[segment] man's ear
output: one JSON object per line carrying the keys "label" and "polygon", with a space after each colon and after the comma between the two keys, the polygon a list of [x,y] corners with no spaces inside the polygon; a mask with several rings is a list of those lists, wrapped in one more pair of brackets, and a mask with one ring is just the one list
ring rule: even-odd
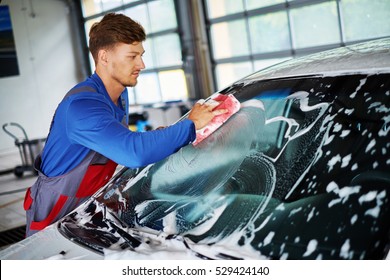
{"label": "man's ear", "polygon": [[98,62],[103,65],[107,65],[108,61],[108,51],[104,49],[100,49],[98,52]]}

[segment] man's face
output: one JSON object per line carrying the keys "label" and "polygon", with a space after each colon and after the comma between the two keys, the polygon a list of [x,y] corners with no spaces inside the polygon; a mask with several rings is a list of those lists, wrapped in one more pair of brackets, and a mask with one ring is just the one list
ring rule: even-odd
{"label": "man's face", "polygon": [[110,72],[111,78],[125,87],[134,87],[137,83],[137,79],[139,75],[141,70],[145,68],[145,65],[143,61],[142,57],[144,50],[143,46],[141,42],[137,42],[130,44],[118,43],[114,48],[108,51],[109,62],[108,65],[108,71]]}

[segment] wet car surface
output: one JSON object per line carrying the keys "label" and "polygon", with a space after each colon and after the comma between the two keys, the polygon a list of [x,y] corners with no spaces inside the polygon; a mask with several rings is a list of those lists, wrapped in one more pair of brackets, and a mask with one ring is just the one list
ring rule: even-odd
{"label": "wet car surface", "polygon": [[[389,140],[390,108],[390,38],[351,48],[346,48],[288,62],[265,70],[245,78],[222,90],[218,94],[233,94],[241,103],[241,109],[221,127],[197,146],[189,145],[161,162],[139,169],[122,168],[112,180],[91,199],[55,225],[59,232],[69,240],[107,258],[174,258],[181,257],[209,259],[384,259],[388,255],[390,230],[390,144]],[[348,65],[349,61],[353,69],[342,69],[341,65]]]}

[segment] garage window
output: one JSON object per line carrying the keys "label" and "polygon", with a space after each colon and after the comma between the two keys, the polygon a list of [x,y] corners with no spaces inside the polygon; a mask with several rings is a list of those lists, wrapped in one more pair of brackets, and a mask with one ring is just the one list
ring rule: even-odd
{"label": "garage window", "polygon": [[211,59],[213,65],[216,89],[221,89],[248,74],[268,66],[288,59],[367,40],[390,36],[390,26],[388,22],[390,15],[390,1],[382,0],[246,0],[204,0],[206,20],[210,43]]}

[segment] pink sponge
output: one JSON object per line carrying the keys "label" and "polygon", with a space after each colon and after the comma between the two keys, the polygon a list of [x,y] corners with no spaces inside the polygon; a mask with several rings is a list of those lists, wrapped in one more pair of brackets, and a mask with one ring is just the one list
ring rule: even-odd
{"label": "pink sponge", "polygon": [[214,117],[208,125],[201,129],[196,131],[196,139],[193,143],[194,146],[198,145],[202,141],[210,135],[216,130],[224,123],[234,114],[239,111],[240,107],[239,101],[232,95],[215,94],[205,103],[211,103],[214,101],[221,103],[212,110],[225,109],[229,112]]}

